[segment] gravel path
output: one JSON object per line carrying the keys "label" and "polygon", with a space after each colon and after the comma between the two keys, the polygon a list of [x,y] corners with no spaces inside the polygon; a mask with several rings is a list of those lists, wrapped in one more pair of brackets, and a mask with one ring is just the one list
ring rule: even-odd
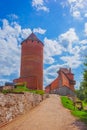
{"label": "gravel path", "polygon": [[71,115],[69,110],[65,109],[61,104],[59,96],[55,95],[51,95],[50,98],[47,99],[42,102],[41,103],[40,105],[30,111],[25,114],[18,117],[13,121],[7,125],[1,128],[0,129],[1,130],[87,130],[87,125],[85,128],[85,125],[81,122],[77,121],[76,118]]}

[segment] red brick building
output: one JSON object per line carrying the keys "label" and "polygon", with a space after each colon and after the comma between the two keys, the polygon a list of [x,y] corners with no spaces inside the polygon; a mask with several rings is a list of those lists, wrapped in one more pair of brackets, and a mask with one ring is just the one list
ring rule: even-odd
{"label": "red brick building", "polygon": [[30,89],[37,89],[42,90],[43,88],[43,43],[38,39],[34,33],[31,33],[31,35],[21,43],[21,63],[20,74],[20,78],[14,80],[15,83],[21,83],[25,82],[27,87]]}
{"label": "red brick building", "polygon": [[74,87],[75,83],[76,83],[74,79],[74,75],[71,71],[71,69],[64,68],[60,68],[60,70],[58,72],[58,76],[52,83],[47,86],[46,85],[45,91],[49,93],[57,93],[61,95],[73,95],[74,93]]}

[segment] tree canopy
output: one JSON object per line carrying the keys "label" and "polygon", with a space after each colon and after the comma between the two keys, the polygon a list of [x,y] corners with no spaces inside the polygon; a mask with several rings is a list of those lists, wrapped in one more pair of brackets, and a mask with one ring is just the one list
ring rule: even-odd
{"label": "tree canopy", "polygon": [[80,89],[77,91],[77,95],[81,100],[85,100],[87,103],[87,56],[85,57],[84,68],[83,75],[83,79],[80,85]]}

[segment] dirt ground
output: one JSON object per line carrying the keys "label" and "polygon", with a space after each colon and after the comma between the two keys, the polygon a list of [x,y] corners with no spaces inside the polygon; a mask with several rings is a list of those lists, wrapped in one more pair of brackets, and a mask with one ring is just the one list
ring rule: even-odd
{"label": "dirt ground", "polygon": [[40,105],[30,111],[25,114],[18,117],[13,121],[7,125],[3,126],[0,130],[87,130],[87,126],[85,126],[82,122],[78,121],[75,117],[71,115],[70,111],[64,108],[61,103],[60,100],[59,96],[57,95],[50,95],[50,98],[47,99],[40,103]]}

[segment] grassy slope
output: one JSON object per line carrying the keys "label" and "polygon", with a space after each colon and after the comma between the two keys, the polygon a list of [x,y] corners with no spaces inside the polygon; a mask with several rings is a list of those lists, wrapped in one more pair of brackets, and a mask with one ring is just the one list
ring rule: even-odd
{"label": "grassy slope", "polygon": [[29,90],[27,87],[23,86],[18,86],[12,90],[3,90],[2,93],[10,93],[8,92],[12,93],[10,92],[15,93],[28,92],[29,92],[42,95],[44,94],[44,91],[42,90]]}
{"label": "grassy slope", "polygon": [[[61,99],[61,101],[64,107],[70,109],[72,114],[77,117],[79,117],[79,119],[80,119],[86,123],[87,123],[87,111],[82,110],[82,111],[77,110],[79,109],[74,108],[73,103],[70,99],[67,98],[69,97],[62,96]],[[86,103],[86,105],[87,105],[87,104]]]}

